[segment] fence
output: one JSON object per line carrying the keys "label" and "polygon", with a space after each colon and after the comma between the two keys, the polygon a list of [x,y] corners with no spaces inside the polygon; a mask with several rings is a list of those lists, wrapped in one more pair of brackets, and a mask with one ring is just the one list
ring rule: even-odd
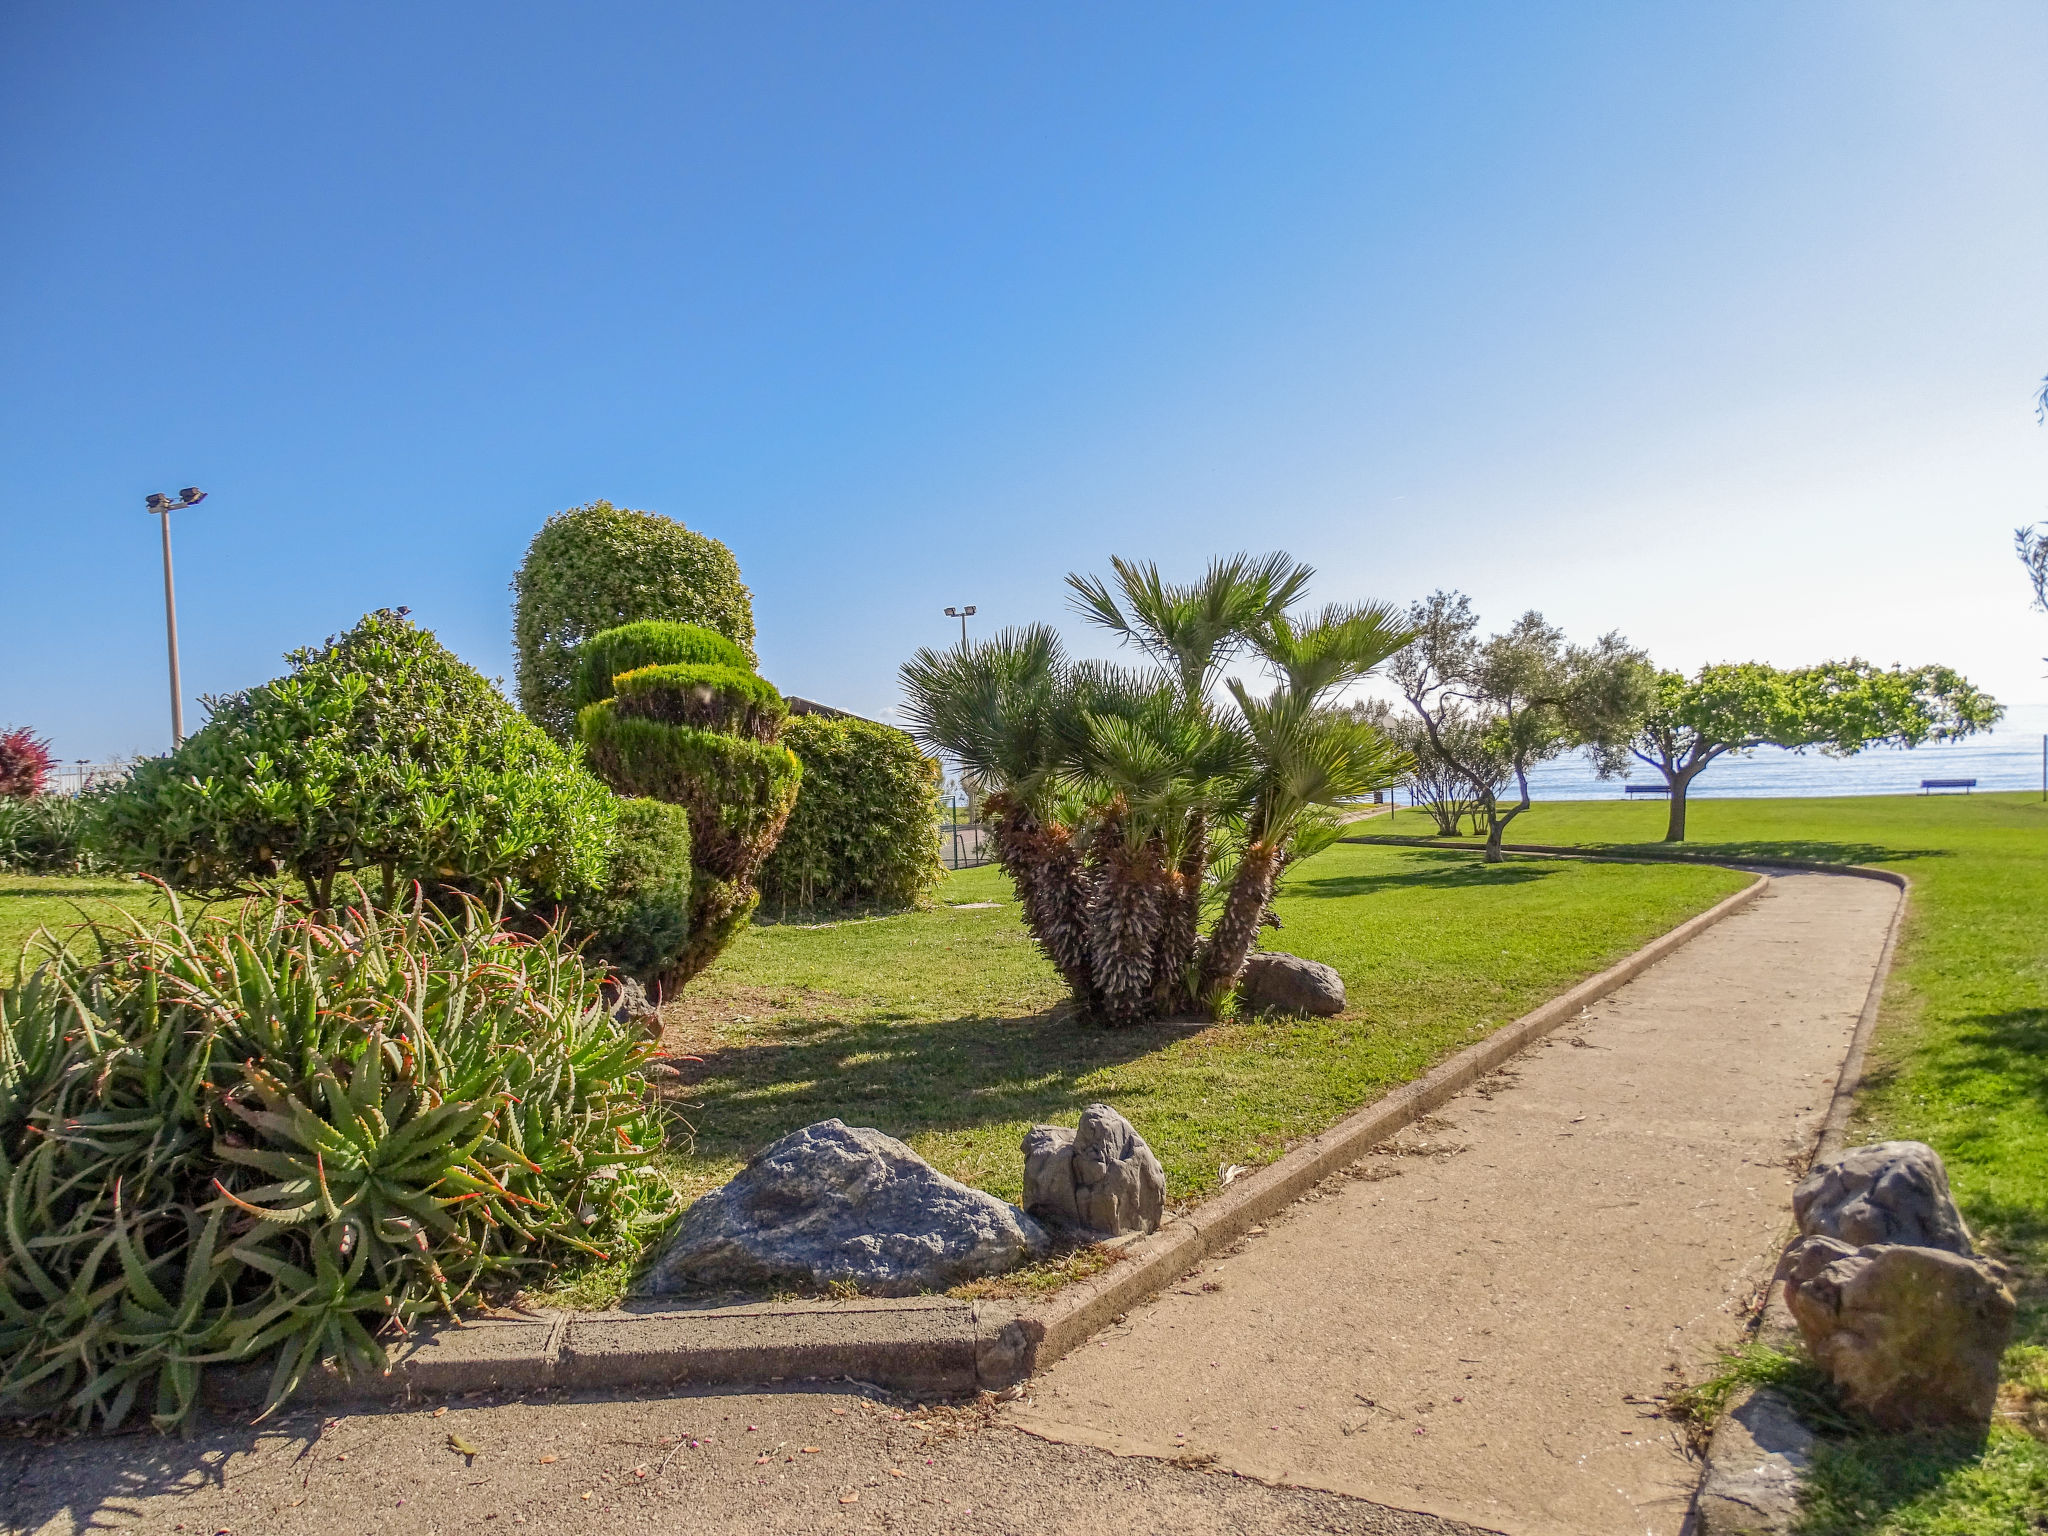
{"label": "fence", "polygon": [[98,784],[119,780],[127,775],[131,765],[124,762],[95,763],[87,760],[79,760],[72,763],[60,764],[52,769],[45,782],[45,792],[75,796]]}
{"label": "fence", "polygon": [[979,867],[993,862],[993,842],[985,827],[976,823],[957,823],[941,822],[939,832],[942,863],[949,870]]}

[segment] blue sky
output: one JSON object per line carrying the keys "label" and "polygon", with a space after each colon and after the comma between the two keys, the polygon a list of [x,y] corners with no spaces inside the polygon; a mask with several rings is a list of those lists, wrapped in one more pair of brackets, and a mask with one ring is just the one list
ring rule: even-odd
{"label": "blue sky", "polygon": [[1581,636],[1617,627],[1668,664],[1846,655],[1958,664],[2037,730],[2048,722],[2048,617],[2030,612],[2009,531],[2048,512],[2048,438],[2028,400],[2048,361],[2048,161],[2038,149],[2048,10],[2038,5],[1246,6],[776,5],[14,5],[0,12],[0,356],[0,719],[47,730],[64,758],[159,750],[167,743],[158,550],[142,494],[199,483],[212,498],[175,524],[187,694],[245,687],[371,607],[401,603],[486,673],[511,675],[509,575],[550,511],[597,497],[668,513],[729,543],[755,592],[763,671],[787,690],[886,716],[904,656],[957,634],[940,609],[973,601],[979,626],[1062,616],[1060,576],[1124,552],[1190,571],[1217,550],[1282,547],[1318,566],[1317,598],[1406,597],[1458,585],[1498,622],[1533,605]]}

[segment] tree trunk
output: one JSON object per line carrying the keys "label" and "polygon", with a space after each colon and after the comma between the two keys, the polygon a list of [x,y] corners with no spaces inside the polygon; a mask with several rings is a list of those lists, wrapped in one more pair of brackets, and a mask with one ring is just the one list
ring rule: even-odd
{"label": "tree trunk", "polygon": [[1153,987],[1154,1014],[1162,1018],[1187,1011],[1194,1006],[1195,979],[1189,974],[1199,946],[1199,918],[1203,878],[1207,860],[1206,827],[1200,818],[1194,818],[1178,868],[1168,874],[1163,898],[1164,910]]}
{"label": "tree trunk", "polygon": [[1667,829],[1663,840],[1667,842],[1682,842],[1686,840],[1687,795],[1690,782],[1699,769],[1695,768],[1677,773],[1666,772],[1667,784],[1670,790]]}
{"label": "tree trunk", "polygon": [[1261,842],[1248,845],[1239,861],[1223,911],[1209,935],[1203,965],[1202,1003],[1212,1009],[1220,1006],[1242,974],[1275,885],[1280,863],[1280,849],[1274,844]]}
{"label": "tree trunk", "polygon": [[1070,830],[1062,826],[1044,827],[1030,811],[997,794],[986,801],[997,862],[1015,885],[1026,928],[1068,985],[1080,1010],[1091,1015],[1101,1010],[1090,959],[1085,910],[1089,881],[1080,852],[1074,845]]}
{"label": "tree trunk", "polygon": [[1104,1020],[1113,1026],[1138,1022],[1151,1014],[1155,971],[1162,932],[1162,903],[1168,877],[1155,839],[1133,849],[1127,845],[1121,820],[1110,816],[1096,830],[1095,876],[1087,913],[1091,969]]}

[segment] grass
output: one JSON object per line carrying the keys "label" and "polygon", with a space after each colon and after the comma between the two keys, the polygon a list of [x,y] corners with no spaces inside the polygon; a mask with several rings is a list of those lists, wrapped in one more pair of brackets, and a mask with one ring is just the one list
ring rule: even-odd
{"label": "grass", "polygon": [[988,868],[949,875],[933,910],[826,925],[755,925],[667,1011],[669,1049],[701,1057],[682,1092],[697,1135],[671,1166],[691,1194],[721,1182],[758,1148],[791,1129],[831,1116],[897,1134],[943,1171],[1008,1199],[1021,1196],[1020,1138],[1032,1123],[1074,1123],[1088,1102],[1109,1101],[1136,1122],[1165,1166],[1171,1199],[1189,1202],[1217,1188],[1224,1164],[1259,1165],[1741,886],[1743,877],[1715,869],[1520,862],[1488,868],[1464,852],[1340,845],[1296,868],[1276,905],[1285,927],[1268,943],[1334,965],[1345,978],[1351,1006],[1332,1020],[1275,1019],[1107,1030],[1073,1020],[1056,977],[1023,931],[1004,876]]}
{"label": "grass", "polygon": [[117,876],[81,877],[0,872],[0,975],[12,978],[14,962],[27,938],[40,926],[62,933],[76,928],[85,918],[105,916],[108,903],[141,917],[164,913],[168,907],[154,887]]}
{"label": "grass", "polygon": [[[2002,1396],[2006,1418],[1983,1446],[1923,1437],[1851,1436],[1831,1444],[1813,1478],[1804,1529],[1827,1536],[1958,1536],[2048,1529],[2048,1451],[2040,1440],[2048,1354],[2048,804],[2026,794],[1756,801],[1704,799],[1690,806],[1688,852],[1718,856],[1871,863],[1908,874],[1914,888],[1851,1137],[1921,1139],[1942,1152],[1957,1199],[1983,1248],[2014,1267],[2021,1307]],[[1574,802],[1540,806],[1514,823],[1515,839],[1622,850],[1657,843],[1665,814],[1662,805]]]}

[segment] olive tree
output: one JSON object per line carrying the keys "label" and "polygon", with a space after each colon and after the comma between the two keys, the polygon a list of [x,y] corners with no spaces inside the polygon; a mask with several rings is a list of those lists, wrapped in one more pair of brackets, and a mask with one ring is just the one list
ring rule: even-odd
{"label": "olive tree", "polygon": [[[1467,596],[1441,590],[1412,605],[1407,620],[1416,637],[1389,665],[1388,673],[1418,716],[1432,748],[1470,786],[1486,825],[1486,861],[1500,862],[1505,828],[1531,805],[1527,776],[1532,768],[1578,746],[1589,749],[1603,766],[1618,762],[1632,726],[1641,716],[1648,669],[1644,656],[1612,632],[1590,646],[1568,644],[1563,632],[1532,609],[1505,631],[1483,639]],[[1518,798],[1505,805],[1498,786],[1511,779]]]}
{"label": "olive tree", "polygon": [[[1961,739],[1992,725],[2003,715],[2003,707],[1946,666],[1879,668],[1858,658],[1800,669],[1782,669],[1760,662],[1706,665],[1690,678],[1674,670],[1656,673],[1645,696],[1643,713],[1628,737],[1627,755],[1659,771],[1671,795],[1665,841],[1685,840],[1688,790],[1700,773],[1717,758],[1770,745],[1800,752],[1814,748],[1831,757],[1846,757],[1878,745],[1906,746]],[[1603,777],[1620,773],[1626,761],[1611,758],[1602,764]]]}

